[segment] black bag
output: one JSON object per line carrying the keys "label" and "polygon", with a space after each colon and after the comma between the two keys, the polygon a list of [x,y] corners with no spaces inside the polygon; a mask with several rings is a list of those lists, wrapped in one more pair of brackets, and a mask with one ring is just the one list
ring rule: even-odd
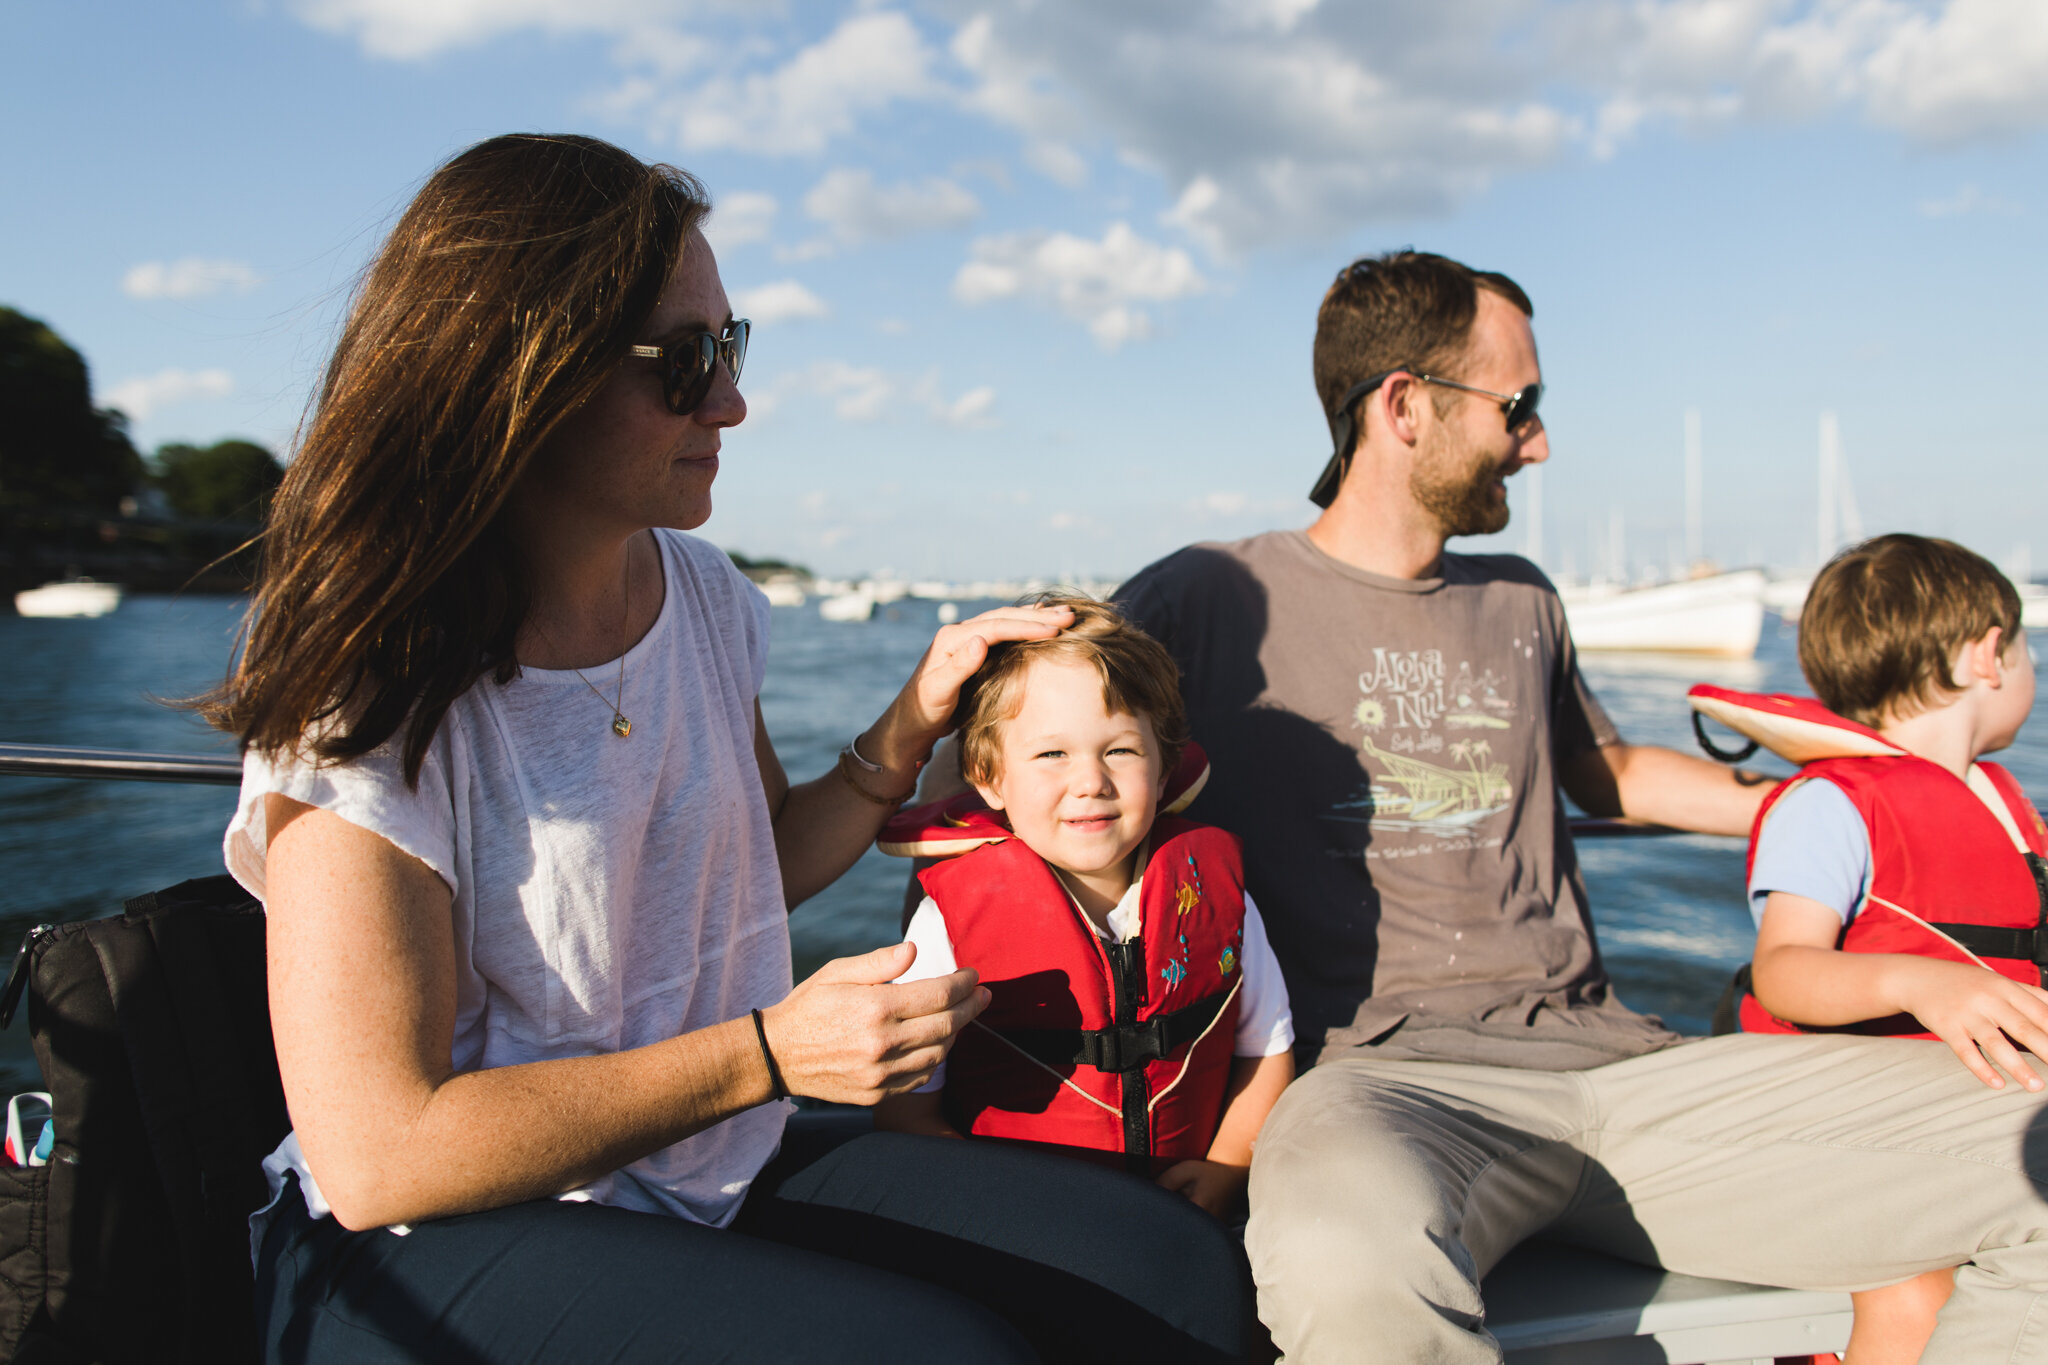
{"label": "black bag", "polygon": [[225,875],[190,881],[128,902],[122,916],[31,930],[0,999],[0,1028],[10,1020],[25,985],[33,1045],[52,1099],[55,1143],[48,1166],[0,1169],[0,1357],[19,1362],[254,1362],[257,1358],[247,1217],[268,1198],[260,1163],[290,1130],[268,1022],[263,907]]}

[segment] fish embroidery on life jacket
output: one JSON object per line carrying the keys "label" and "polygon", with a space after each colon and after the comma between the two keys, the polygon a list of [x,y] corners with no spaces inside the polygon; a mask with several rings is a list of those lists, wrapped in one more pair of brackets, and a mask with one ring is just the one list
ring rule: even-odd
{"label": "fish embroidery on life jacket", "polygon": [[979,970],[991,1004],[959,1038],[949,1056],[943,1100],[948,1117],[966,1134],[1053,1144],[1154,1174],[1177,1161],[1205,1156],[1220,1119],[1234,1048],[1244,916],[1241,856],[1236,838],[1219,830],[1163,816],[1151,831],[1153,845],[1139,885],[1140,932],[1122,943],[1101,940],[1048,865],[1018,840],[996,841],[925,870],[919,877],[943,915],[958,963]]}

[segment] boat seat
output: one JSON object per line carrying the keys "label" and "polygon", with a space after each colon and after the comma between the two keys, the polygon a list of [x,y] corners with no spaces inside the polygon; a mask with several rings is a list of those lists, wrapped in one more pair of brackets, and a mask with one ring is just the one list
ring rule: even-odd
{"label": "boat seat", "polygon": [[1488,1325],[1503,1349],[1507,1365],[1768,1365],[1774,1358],[1842,1350],[1847,1343],[1852,1315],[1847,1293],[1789,1290],[1670,1273],[1540,1238],[1515,1249],[1483,1282]]}
{"label": "boat seat", "polygon": [[[1848,1294],[1789,1290],[1670,1273],[1538,1237],[1513,1251],[1483,1282],[1488,1325],[1503,1348],[1507,1365],[1768,1365],[1774,1358],[1842,1350],[1849,1336],[1851,1309]],[[791,1118],[792,1137],[829,1146],[872,1130],[870,1110],[801,1100]]]}

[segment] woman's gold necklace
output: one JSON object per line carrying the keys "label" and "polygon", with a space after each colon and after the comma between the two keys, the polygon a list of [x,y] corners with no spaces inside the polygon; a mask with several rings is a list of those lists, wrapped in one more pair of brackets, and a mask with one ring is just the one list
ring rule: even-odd
{"label": "woman's gold necklace", "polygon": [[622,614],[621,647],[616,698],[611,700],[605,699],[601,691],[575,666],[571,665],[571,669],[599,699],[605,703],[613,713],[611,729],[615,736],[624,739],[632,733],[632,723],[622,712],[626,642],[630,624],[630,542],[628,546],[626,575],[622,593],[624,603]]}

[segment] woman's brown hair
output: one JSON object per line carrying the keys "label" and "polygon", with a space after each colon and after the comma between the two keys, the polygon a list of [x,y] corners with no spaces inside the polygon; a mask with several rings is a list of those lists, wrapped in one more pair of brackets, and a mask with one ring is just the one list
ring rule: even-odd
{"label": "woman's brown hair", "polygon": [[410,204],[361,281],[319,395],[272,508],[238,661],[221,689],[198,703],[206,719],[262,753],[296,749],[318,764],[363,756],[402,730],[405,780],[413,783],[448,706],[488,672],[501,684],[517,675],[514,642],[529,600],[522,561],[501,523],[505,500],[538,448],[627,355],[710,204],[703,186],[683,170],[645,163],[609,143],[580,136],[504,135],[470,147],[436,170]]}
{"label": "woman's brown hair", "polygon": [[1111,713],[1147,717],[1160,747],[1161,772],[1171,773],[1188,738],[1188,724],[1178,683],[1179,669],[1166,649],[1106,602],[1058,593],[1046,593],[1027,600],[1032,604],[1070,607],[1074,621],[1055,637],[997,644],[974,675],[963,685],[953,718],[960,735],[962,773],[973,783],[990,783],[1000,774],[1000,727],[1017,715],[1023,703],[1021,681],[1033,660],[1050,659],[1089,664],[1102,679],[1104,706]]}
{"label": "woman's brown hair", "polygon": [[1906,718],[1936,704],[1957,689],[1953,667],[1961,647],[1999,627],[2001,657],[2014,646],[2021,627],[2021,601],[2011,582],[1985,558],[1951,541],[1902,533],[1879,536],[1843,551],[1817,574],[1801,610],[1798,634],[1800,667],[1821,701],[1836,713],[1865,725],[1878,726],[1891,716]]}

